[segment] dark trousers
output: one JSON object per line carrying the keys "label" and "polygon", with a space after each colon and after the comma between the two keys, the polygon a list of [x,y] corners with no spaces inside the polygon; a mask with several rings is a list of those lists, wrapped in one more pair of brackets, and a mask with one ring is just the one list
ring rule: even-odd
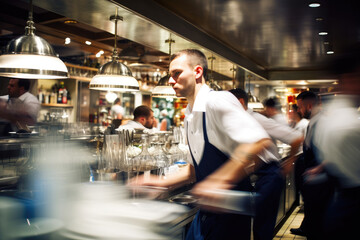
{"label": "dark trousers", "polygon": [[253,232],[255,240],[269,240],[273,239],[274,230],[276,221],[281,193],[285,183],[284,179],[281,174],[279,165],[276,163],[271,163],[263,166],[258,170],[255,173],[258,178],[255,185],[255,190],[258,195],[256,199],[256,214],[254,218]]}
{"label": "dark trousers", "polygon": [[319,240],[324,239],[324,228],[325,216],[327,209],[329,205],[334,192],[334,185],[328,180],[323,182],[314,184],[306,183],[303,184],[301,192],[303,197],[304,205],[304,218],[300,227],[304,231],[306,235],[308,240]]}
{"label": "dark trousers", "polygon": [[333,240],[342,239],[351,239],[358,238],[359,233],[360,221],[360,187],[349,189],[342,189],[337,192],[334,196],[333,200],[328,210],[326,215],[325,226],[325,239]]}

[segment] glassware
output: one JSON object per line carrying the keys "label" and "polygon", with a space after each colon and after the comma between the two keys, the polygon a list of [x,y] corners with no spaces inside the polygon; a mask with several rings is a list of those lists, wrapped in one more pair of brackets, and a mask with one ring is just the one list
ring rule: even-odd
{"label": "glassware", "polygon": [[142,134],[141,137],[141,148],[142,150],[140,154],[136,156],[132,159],[133,165],[134,163],[135,171],[136,171],[138,176],[139,172],[143,172],[152,170],[156,169],[156,161],[154,157],[150,154],[148,150],[149,146],[149,138],[148,134]]}

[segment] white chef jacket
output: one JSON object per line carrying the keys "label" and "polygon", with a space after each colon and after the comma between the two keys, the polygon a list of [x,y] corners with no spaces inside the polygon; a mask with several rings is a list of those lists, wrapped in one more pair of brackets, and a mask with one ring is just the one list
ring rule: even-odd
{"label": "white chef jacket", "polygon": [[338,180],[338,182],[341,188],[349,188],[360,187],[360,112],[357,110],[358,106],[354,106],[352,97],[356,98],[359,96],[342,95],[338,95],[327,108],[324,114],[320,118],[315,130],[314,137],[314,144],[321,150],[327,171]]}
{"label": "white chef jacket", "polygon": [[[192,110],[188,104],[185,114],[185,130],[187,135],[188,143],[195,161],[199,164],[203,154],[204,148],[203,123],[202,114],[206,111],[206,125],[209,142],[225,154],[225,155],[230,156],[238,145],[242,143],[253,143],[265,138],[269,138],[269,136],[256,120],[253,119],[244,109],[236,97],[228,91],[212,91],[207,85],[203,85],[197,95]],[[193,163],[190,158],[188,162]]]}
{"label": "white chef jacket", "polygon": [[278,152],[278,149],[276,145],[276,139],[286,144],[291,144],[295,140],[301,137],[302,133],[286,125],[280,123],[271,118],[267,118],[267,117],[259,113],[255,112],[251,109],[246,110],[250,113],[250,115],[256,119],[269,135],[272,138],[273,142],[270,146],[263,150],[263,152],[258,156],[265,162],[277,161],[282,160]]}

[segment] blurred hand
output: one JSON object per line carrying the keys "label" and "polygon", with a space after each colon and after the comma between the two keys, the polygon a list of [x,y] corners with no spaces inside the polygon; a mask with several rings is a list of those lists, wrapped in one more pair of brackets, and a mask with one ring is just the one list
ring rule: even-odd
{"label": "blurred hand", "polygon": [[226,212],[226,210],[222,208],[221,207],[225,201],[225,200],[221,194],[217,194],[215,193],[219,190],[227,190],[231,189],[235,186],[220,179],[206,178],[206,179],[202,181],[195,185],[191,191],[191,194],[197,198],[198,199],[197,203],[200,207],[200,208],[208,211],[217,212]]}

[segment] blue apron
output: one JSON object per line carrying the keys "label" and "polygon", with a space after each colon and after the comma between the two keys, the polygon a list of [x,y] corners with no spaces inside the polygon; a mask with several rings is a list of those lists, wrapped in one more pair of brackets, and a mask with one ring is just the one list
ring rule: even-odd
{"label": "blue apron", "polygon": [[[251,231],[251,217],[237,214],[223,214],[208,212],[201,210],[199,210],[194,219],[187,233],[186,240],[212,240],[245,239],[250,239]],[[190,152],[192,157],[196,175],[197,181],[198,182],[202,180],[212,173],[228,160],[228,157],[222,152],[209,142],[206,127],[206,116],[204,111],[203,116],[203,131],[205,143],[203,155],[199,165],[196,162],[191,152],[191,147]],[[250,183],[250,179],[248,177],[237,184],[237,186],[233,189],[245,191],[251,191],[252,187]]]}

